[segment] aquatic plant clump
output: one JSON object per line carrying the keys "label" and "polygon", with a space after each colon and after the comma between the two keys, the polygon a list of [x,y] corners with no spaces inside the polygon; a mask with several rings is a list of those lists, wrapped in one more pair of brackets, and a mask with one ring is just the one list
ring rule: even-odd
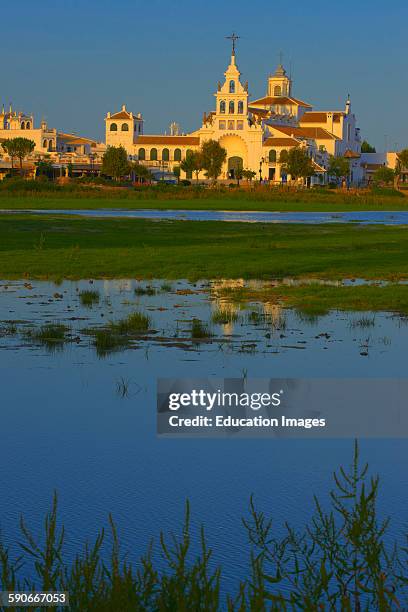
{"label": "aquatic plant clump", "polygon": [[87,307],[91,307],[95,304],[99,303],[100,299],[100,296],[99,291],[93,290],[82,290],[79,294],[80,301],[82,305]]}
{"label": "aquatic plant clump", "polygon": [[230,310],[222,309],[217,309],[212,315],[211,319],[214,324],[226,325],[228,324],[235,323],[238,319],[238,314]]}
{"label": "aquatic plant clump", "polygon": [[208,339],[213,335],[208,326],[200,320],[196,318],[193,318],[191,326],[191,337],[194,339]]}
{"label": "aquatic plant clump", "polygon": [[63,345],[67,340],[67,336],[66,336],[68,329],[65,325],[58,323],[46,323],[40,327],[27,329],[23,332],[23,337],[35,343],[41,344],[50,350],[55,350],[62,349]]}
{"label": "aquatic plant clump", "polygon": [[126,318],[120,320],[116,322],[111,322],[110,326],[113,331],[119,334],[128,334],[144,332],[148,330],[150,326],[151,321],[149,316],[139,311],[135,311]]}

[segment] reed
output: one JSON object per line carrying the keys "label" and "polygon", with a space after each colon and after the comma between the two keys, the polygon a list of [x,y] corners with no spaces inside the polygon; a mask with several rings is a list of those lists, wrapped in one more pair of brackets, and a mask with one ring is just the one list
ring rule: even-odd
{"label": "reed", "polygon": [[83,290],[79,292],[79,296],[81,304],[86,307],[90,308],[95,304],[99,303],[100,299],[100,295],[99,291],[95,290]]}

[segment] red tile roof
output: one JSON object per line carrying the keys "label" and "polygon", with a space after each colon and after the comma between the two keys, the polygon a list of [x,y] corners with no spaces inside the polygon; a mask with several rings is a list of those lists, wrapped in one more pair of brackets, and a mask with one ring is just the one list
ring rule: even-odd
{"label": "red tile roof", "polygon": [[[327,114],[328,116],[328,111],[309,111],[304,113],[304,114],[300,119],[300,123],[322,123],[322,122],[326,123],[328,119]],[[340,117],[345,114],[342,112],[333,112],[333,120],[337,123],[340,119]]]}
{"label": "red tile roof", "polygon": [[299,142],[293,138],[275,137],[269,137],[264,141],[263,145],[266,146],[272,146],[270,147],[279,146],[288,146],[286,147],[294,146],[298,146]]}
{"label": "red tile roof", "polygon": [[275,130],[296,138],[319,139],[334,140],[338,140],[338,137],[332,134],[326,130],[320,127],[303,127],[283,126],[279,126],[273,125],[274,130]]}
{"label": "red tile roof", "polygon": [[266,96],[266,97],[259,99],[251,101],[250,104],[251,105],[257,104],[270,106],[273,105],[295,105],[304,107],[309,108],[313,108],[310,104],[292,97],[278,97]]}
{"label": "red tile roof", "polygon": [[109,118],[110,119],[130,119],[131,117],[129,112],[125,111],[120,111],[116,113],[111,115]]}

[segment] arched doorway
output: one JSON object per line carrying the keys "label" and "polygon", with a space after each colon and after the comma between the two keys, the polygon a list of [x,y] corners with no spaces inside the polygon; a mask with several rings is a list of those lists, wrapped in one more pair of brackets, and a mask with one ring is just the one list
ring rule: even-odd
{"label": "arched doorway", "polygon": [[233,156],[228,159],[228,178],[233,179],[237,178],[237,171],[243,169],[243,161],[242,157],[237,156]]}

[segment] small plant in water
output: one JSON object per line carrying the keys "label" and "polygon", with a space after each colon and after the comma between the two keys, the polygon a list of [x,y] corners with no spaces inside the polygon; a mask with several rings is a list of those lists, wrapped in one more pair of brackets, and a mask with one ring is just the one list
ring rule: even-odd
{"label": "small plant in water", "polygon": [[89,308],[93,306],[93,304],[95,304],[99,303],[100,297],[99,291],[95,290],[82,290],[79,294],[81,304]]}
{"label": "small plant in water", "polygon": [[128,345],[128,340],[124,337],[116,334],[110,329],[102,329],[92,332],[94,336],[94,344],[96,352],[99,357],[103,358],[116,351],[120,350],[124,348]]}
{"label": "small plant in water", "polygon": [[65,341],[67,340],[66,335],[68,329],[65,325],[58,323],[47,323],[38,328],[32,328],[24,331],[23,336],[27,339],[44,346],[50,351],[61,350]]}
{"label": "small plant in water", "polygon": [[160,290],[163,292],[171,292],[173,289],[172,285],[169,283],[162,283]]}
{"label": "small plant in water", "polygon": [[126,318],[110,324],[112,330],[119,334],[125,334],[138,333],[143,332],[148,330],[151,322],[149,316],[139,311],[135,311]]}
{"label": "small plant in water", "polygon": [[135,295],[155,295],[156,291],[154,287],[148,286],[145,287],[138,285],[134,290]]}
{"label": "small plant in water", "polygon": [[212,321],[214,324],[225,325],[233,323],[238,320],[238,316],[235,312],[223,309],[219,309],[212,314]]}
{"label": "small plant in water", "polygon": [[116,392],[119,397],[123,398],[128,397],[129,393],[130,382],[129,380],[124,378],[125,377],[121,377],[116,383]]}
{"label": "small plant in water", "polygon": [[192,319],[191,335],[193,339],[202,339],[211,338],[212,334],[207,325],[200,320],[196,318]]}
{"label": "small plant in water", "polygon": [[360,318],[350,321],[350,328],[354,329],[355,328],[365,328],[374,327],[375,325],[375,317],[362,316]]}

